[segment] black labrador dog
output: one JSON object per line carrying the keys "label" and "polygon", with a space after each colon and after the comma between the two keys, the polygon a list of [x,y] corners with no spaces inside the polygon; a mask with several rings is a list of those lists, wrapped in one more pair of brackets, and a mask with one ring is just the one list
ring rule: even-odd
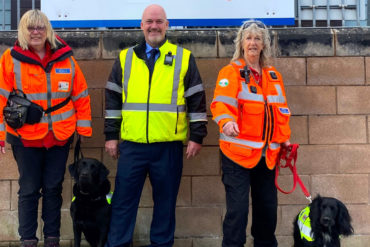
{"label": "black labrador dog", "polygon": [[[294,225],[294,247],[340,247],[340,236],[348,236],[353,234],[353,228],[351,224],[351,218],[345,205],[337,199],[329,197],[322,197],[318,195],[309,206],[309,210],[306,208],[299,213],[293,223]],[[309,236],[308,238],[304,236]]]}
{"label": "black labrador dog", "polygon": [[79,247],[81,240],[81,233],[83,233],[88,243],[93,247],[103,247],[106,242],[109,226],[111,214],[110,196],[111,194],[110,189],[111,185],[107,177],[109,170],[98,160],[90,158],[82,158],[69,166],[69,171],[75,182],[73,189],[73,197],[70,209],[70,213],[73,221],[74,241],[74,247]]}

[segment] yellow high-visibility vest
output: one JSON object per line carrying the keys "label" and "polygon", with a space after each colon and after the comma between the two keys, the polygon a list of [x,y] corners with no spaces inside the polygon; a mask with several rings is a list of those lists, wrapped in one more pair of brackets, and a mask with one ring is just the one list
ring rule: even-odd
{"label": "yellow high-visibility vest", "polygon": [[299,227],[301,238],[311,242],[312,241],[314,241],[314,239],[311,226],[311,221],[309,217],[310,209],[310,208],[308,205],[307,207],[303,209],[300,213],[298,217],[298,221],[297,222]]}
{"label": "yellow high-visibility vest", "polygon": [[[164,142],[171,141],[185,141],[187,136],[187,126],[186,109],[184,93],[184,78],[187,72],[189,64],[190,51],[170,43],[167,41],[159,48],[160,54],[155,64],[151,79],[149,69],[144,60],[137,57],[132,47],[131,47],[120,52],[120,59],[122,70],[122,113],[121,138],[125,140],[142,143]],[[165,55],[172,56],[172,64],[165,63]]]}

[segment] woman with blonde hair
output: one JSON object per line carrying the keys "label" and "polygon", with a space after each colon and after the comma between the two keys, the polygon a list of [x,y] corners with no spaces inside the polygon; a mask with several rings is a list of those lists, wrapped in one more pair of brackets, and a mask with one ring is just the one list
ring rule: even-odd
{"label": "woman with blonde hair", "polygon": [[223,247],[243,247],[246,241],[246,231],[249,208],[249,194],[251,190],[252,208],[252,224],[251,233],[254,239],[254,247],[273,247],[277,246],[275,231],[277,220],[277,192],[274,182],[275,174],[274,170],[280,148],[285,148],[289,146],[290,130],[289,123],[290,111],[287,105],[283,82],[281,75],[274,67],[268,65],[271,53],[269,32],[263,22],[251,20],[243,23],[238,32],[235,42],[235,52],[230,64],[222,68],[219,73],[211,107],[214,121],[219,125],[220,135],[219,139],[223,174],[222,179],[226,192],[226,204],[227,210],[223,224]]}
{"label": "woman with blonde hair", "polygon": [[[38,203],[42,196],[42,212],[44,244],[47,247],[59,247],[62,197],[62,186],[70,145],[76,132],[81,136],[88,137],[92,135],[90,100],[85,79],[76,61],[72,55],[72,50],[62,39],[55,34],[47,17],[39,10],[30,10],[23,15],[20,21],[18,29],[18,39],[12,48],[5,51],[0,60],[0,154],[5,154],[5,139],[11,146],[12,152],[17,164],[20,176],[19,180],[18,203],[19,233],[22,247],[36,247],[38,242],[36,235],[38,224]],[[32,106],[21,111],[13,105],[15,96],[28,99]]]}

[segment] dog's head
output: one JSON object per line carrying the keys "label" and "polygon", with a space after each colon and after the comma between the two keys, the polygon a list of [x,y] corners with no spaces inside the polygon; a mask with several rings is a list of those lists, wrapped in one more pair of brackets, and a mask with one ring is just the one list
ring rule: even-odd
{"label": "dog's head", "polygon": [[104,182],[107,178],[109,171],[101,162],[95,159],[91,158],[83,158],[72,164],[69,167],[69,172],[76,182],[81,192],[87,194],[91,193],[93,189]]}
{"label": "dog's head", "polygon": [[353,234],[353,229],[351,225],[351,218],[348,211],[346,207],[342,202],[335,198],[327,197],[322,197],[318,195],[313,201],[311,205],[311,211],[310,215],[313,225],[315,224],[319,225],[324,229],[329,229],[330,231],[334,229],[341,235],[347,236]]}

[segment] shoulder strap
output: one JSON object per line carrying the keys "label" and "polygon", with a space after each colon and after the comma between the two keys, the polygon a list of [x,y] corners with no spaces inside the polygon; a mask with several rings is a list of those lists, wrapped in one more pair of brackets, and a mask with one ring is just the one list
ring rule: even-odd
{"label": "shoulder strap", "polygon": [[67,98],[62,102],[52,107],[48,108],[43,112],[46,114],[48,114],[54,111],[59,109],[68,104],[68,103],[71,99],[70,95],[68,98]]}

